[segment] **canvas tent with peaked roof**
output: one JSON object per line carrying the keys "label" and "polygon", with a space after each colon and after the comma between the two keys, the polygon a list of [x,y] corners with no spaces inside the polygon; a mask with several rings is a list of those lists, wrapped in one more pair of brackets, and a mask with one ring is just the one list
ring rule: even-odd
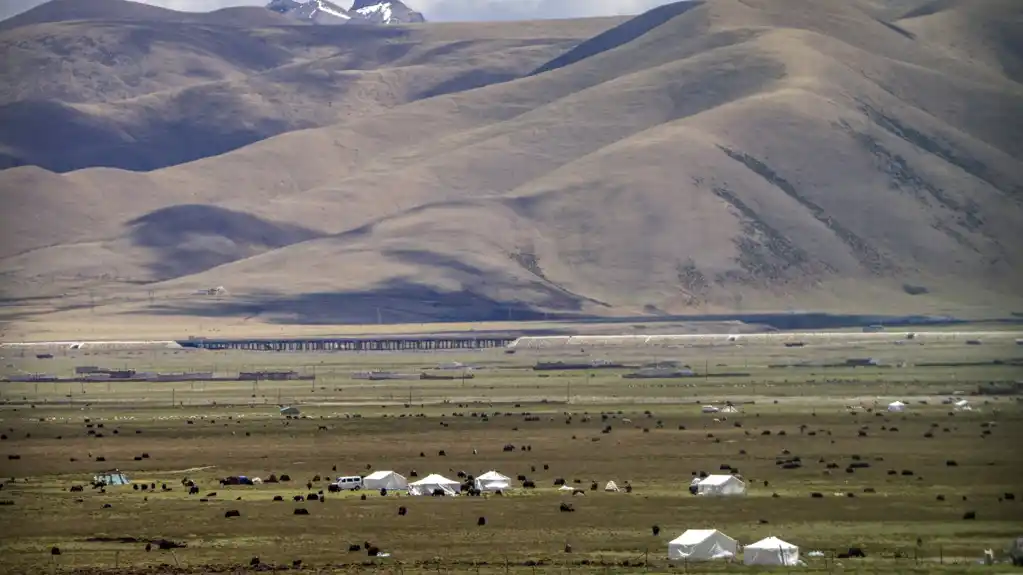
{"label": "canvas tent with peaked roof", "polygon": [[746,483],[739,478],[733,475],[709,475],[697,484],[697,495],[704,495],[723,496],[742,495],[746,494]]}
{"label": "canvas tent with peaked roof", "polygon": [[393,471],[376,471],[363,478],[363,487],[366,489],[378,490],[383,489],[390,490],[407,490],[409,486],[408,482],[405,477]]}
{"label": "canvas tent with peaked roof", "polygon": [[474,479],[474,487],[481,491],[493,491],[506,490],[511,488],[511,479],[493,470],[485,473],[479,476]]}
{"label": "canvas tent with peaked roof", "polygon": [[744,563],[748,565],[781,566],[794,566],[799,564],[799,547],[772,536],[743,547]]}
{"label": "canvas tent with peaked roof", "polygon": [[905,410],[906,404],[900,401],[895,401],[889,404],[888,404],[887,408],[889,412],[901,412]]}
{"label": "canvas tent with peaked roof", "polygon": [[620,490],[616,484],[613,480],[608,482],[605,486],[604,491],[607,492],[619,492]]}
{"label": "canvas tent with peaked roof", "polygon": [[418,496],[425,495],[432,495],[435,491],[439,490],[446,495],[455,495],[460,493],[461,487],[460,483],[437,474],[431,474],[424,478],[408,485],[408,491],[410,495]]}
{"label": "canvas tent with peaked roof", "polygon": [[705,561],[720,559],[729,559],[735,556],[737,548],[737,541],[719,531],[711,529],[690,529],[669,543],[669,560]]}

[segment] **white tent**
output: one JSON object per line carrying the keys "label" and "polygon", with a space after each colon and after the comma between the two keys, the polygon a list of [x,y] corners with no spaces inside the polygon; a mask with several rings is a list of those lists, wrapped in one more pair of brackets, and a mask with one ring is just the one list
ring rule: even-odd
{"label": "white tent", "polygon": [[739,478],[733,475],[709,475],[697,484],[699,495],[714,495],[719,496],[742,495],[746,494],[746,484]]}
{"label": "white tent", "polygon": [[506,490],[511,488],[511,479],[493,470],[485,473],[479,476],[474,479],[474,487],[481,491],[491,491]]}
{"label": "white tent", "polygon": [[727,559],[735,556],[738,542],[717,530],[709,529],[690,529],[669,543],[669,550],[668,554],[670,560],[684,560],[702,561],[718,559]]}
{"label": "white tent", "polygon": [[279,411],[281,415],[290,415],[292,416],[301,414],[299,408],[292,406],[284,406],[286,407],[281,407]]}
{"label": "white tent", "polygon": [[972,407],[970,406],[969,401],[965,399],[962,399],[953,403],[956,410],[961,411],[972,411]]}
{"label": "white tent", "polygon": [[564,492],[574,492],[575,488],[570,485],[566,484],[564,484],[560,486],[558,490]]}
{"label": "white tent", "polygon": [[417,496],[422,495],[432,495],[435,491],[439,489],[446,495],[454,495],[459,493],[461,489],[461,484],[456,481],[448,479],[438,474],[430,474],[429,476],[408,485],[409,494]]}
{"label": "white tent", "polygon": [[363,487],[366,489],[378,490],[382,489],[393,490],[407,490],[409,485],[405,477],[393,471],[376,471],[363,478]]}
{"label": "white tent", "polygon": [[620,491],[618,487],[614,481],[609,481],[605,486],[604,490],[607,492],[616,492]]}
{"label": "white tent", "polygon": [[900,401],[894,401],[888,405],[888,411],[893,412],[901,412],[905,410],[906,404]]}
{"label": "white tent", "polygon": [[737,413],[740,411],[735,407],[730,405],[726,405],[720,409],[721,414],[722,413]]}
{"label": "white tent", "polygon": [[743,548],[744,558],[744,564],[749,565],[794,566],[799,562],[799,548],[776,537],[771,536]]}

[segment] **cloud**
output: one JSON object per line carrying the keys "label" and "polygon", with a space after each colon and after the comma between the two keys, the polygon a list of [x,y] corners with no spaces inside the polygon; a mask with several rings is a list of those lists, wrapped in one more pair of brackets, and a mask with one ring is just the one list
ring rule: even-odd
{"label": "cloud", "polygon": [[[546,18],[562,18],[636,14],[665,3],[667,0],[406,0],[409,6],[424,13],[428,20],[437,21],[508,20]],[[208,11],[230,6],[247,5],[264,5],[267,0],[141,0],[149,4],[182,11]],[[8,17],[42,3],[42,0],[0,0],[0,19]],[[350,5],[351,0],[333,0],[344,6]],[[76,0],[84,3],[91,0]]]}

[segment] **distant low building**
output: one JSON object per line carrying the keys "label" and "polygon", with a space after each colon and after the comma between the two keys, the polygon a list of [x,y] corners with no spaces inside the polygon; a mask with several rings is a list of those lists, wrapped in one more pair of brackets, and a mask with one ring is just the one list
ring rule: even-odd
{"label": "distant low building", "polygon": [[633,373],[624,374],[622,377],[628,379],[668,379],[694,377],[696,375],[693,370],[685,367],[681,368],[671,367],[650,367],[648,368],[642,368]]}
{"label": "distant low building", "polygon": [[53,375],[40,373],[28,373],[24,374],[16,374],[6,377],[7,381],[12,382],[54,382],[59,380],[59,377]]}
{"label": "distant low building", "polygon": [[286,371],[268,371],[246,372],[240,372],[239,377],[240,380],[289,380],[298,379],[299,374],[291,369]]}

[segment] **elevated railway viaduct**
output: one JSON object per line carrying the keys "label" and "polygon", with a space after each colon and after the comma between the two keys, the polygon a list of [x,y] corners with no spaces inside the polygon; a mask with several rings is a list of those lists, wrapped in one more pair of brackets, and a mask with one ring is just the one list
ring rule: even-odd
{"label": "elevated railway viaduct", "polygon": [[176,341],[181,347],[214,350],[237,350],[291,352],[332,351],[427,351],[485,349],[506,347],[518,338],[513,335],[458,336],[433,335],[428,336],[407,335],[409,336],[368,337],[269,338],[249,339],[227,339],[193,338]]}

